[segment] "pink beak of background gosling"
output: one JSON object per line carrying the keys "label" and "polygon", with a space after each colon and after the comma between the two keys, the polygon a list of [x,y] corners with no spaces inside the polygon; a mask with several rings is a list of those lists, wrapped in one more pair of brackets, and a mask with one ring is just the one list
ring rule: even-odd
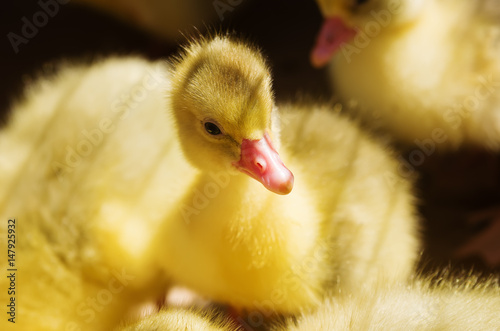
{"label": "pink beak of background gosling", "polygon": [[327,64],[331,58],[340,48],[343,44],[353,39],[357,32],[351,27],[347,26],[343,19],[336,17],[329,17],[331,18],[326,18],[317,38],[316,44],[311,53],[311,61],[312,65],[318,68]]}

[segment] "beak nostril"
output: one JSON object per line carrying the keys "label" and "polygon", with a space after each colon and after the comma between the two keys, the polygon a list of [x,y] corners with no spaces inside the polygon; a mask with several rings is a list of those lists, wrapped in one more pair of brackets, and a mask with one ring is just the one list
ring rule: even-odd
{"label": "beak nostril", "polygon": [[240,161],[233,163],[238,170],[258,181],[266,188],[270,191],[281,195],[285,195],[290,193],[293,187],[294,180],[293,175],[288,168],[284,165],[275,149],[267,132],[261,140],[253,140],[243,139],[240,150],[241,152]]}
{"label": "beak nostril", "polygon": [[262,172],[265,171],[266,167],[266,164],[264,160],[262,160],[258,159],[254,161],[255,166]]}

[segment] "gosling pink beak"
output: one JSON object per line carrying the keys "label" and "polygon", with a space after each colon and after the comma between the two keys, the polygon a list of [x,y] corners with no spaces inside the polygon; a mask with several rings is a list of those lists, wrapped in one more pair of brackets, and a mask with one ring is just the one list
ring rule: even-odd
{"label": "gosling pink beak", "polygon": [[336,51],[339,50],[342,44],[351,40],[354,38],[357,32],[351,27],[347,26],[341,18],[337,17],[331,17],[326,19],[318,35],[316,44],[311,53],[311,62],[313,66],[319,68],[327,64]]}
{"label": "gosling pink beak", "polygon": [[261,140],[252,140],[244,139],[241,145],[241,159],[233,164],[237,169],[262,183],[267,189],[275,193],[283,195],[290,193],[293,187],[294,177],[290,170],[284,165],[274,147],[267,132]]}

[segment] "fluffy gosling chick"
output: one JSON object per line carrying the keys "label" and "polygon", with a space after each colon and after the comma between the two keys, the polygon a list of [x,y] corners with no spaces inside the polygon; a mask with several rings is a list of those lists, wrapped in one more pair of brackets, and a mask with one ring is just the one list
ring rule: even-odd
{"label": "fluffy gosling chick", "polygon": [[454,148],[467,144],[500,149],[500,115],[496,110],[500,104],[499,94],[500,80],[499,44],[500,26],[491,11],[486,10],[482,2],[439,0],[372,0],[362,1],[340,0],[318,0],[325,22],[311,56],[312,63],[319,67],[331,61],[330,70],[335,91],[343,101],[354,100],[359,106],[359,111],[367,123],[375,122],[401,142],[412,146],[416,140],[437,139],[439,149]]}
{"label": "fluffy gosling chick", "polygon": [[290,314],[315,306],[329,289],[339,287],[348,292],[355,291],[361,283],[369,283],[381,277],[388,279],[404,279],[411,270],[418,249],[410,185],[395,175],[397,165],[384,149],[369,138],[347,119],[332,112],[328,107],[283,105],[279,114],[274,104],[269,70],[260,54],[246,44],[217,36],[212,40],[191,44],[176,65],[172,78],[172,109],[184,155],[199,172],[179,202],[179,208],[173,215],[176,221],[166,222],[157,245],[158,263],[163,263],[175,280],[214,300],[231,304],[238,309],[269,311]]}
{"label": "fluffy gosling chick", "polygon": [[[500,42],[499,8],[495,1],[409,0],[372,0],[362,1],[340,0],[318,0],[325,22],[311,56],[312,64],[322,66],[331,60],[329,69],[336,94],[345,102],[352,101],[357,103],[357,115],[366,124],[387,133],[406,148],[413,146],[431,146],[440,152],[467,146],[486,148],[496,151],[500,150],[500,53]],[[485,242],[484,237],[500,238],[500,217],[497,213],[493,218],[494,224],[466,245],[461,251],[478,254],[491,266],[500,265],[500,250]]]}
{"label": "fluffy gosling chick", "polygon": [[[18,316],[14,324],[2,318],[0,328],[7,331],[12,327],[22,330],[111,330],[143,301],[154,300],[166,290],[166,279],[159,267],[151,264],[147,250],[157,222],[162,222],[176,194],[154,183],[169,183],[172,189],[181,173],[170,173],[167,169],[184,163],[180,151],[170,150],[168,141],[175,137],[166,115],[165,92],[168,88],[168,66],[163,63],[151,63],[139,58],[112,58],[90,65],[63,65],[56,75],[41,78],[28,86],[23,99],[12,109],[10,120],[0,133],[0,214],[2,219],[15,218],[18,230],[15,245],[18,290],[15,294]],[[10,300],[6,290],[1,292],[1,302]],[[2,277],[1,286],[7,289],[9,279]],[[7,238],[7,227],[1,227],[2,238]],[[6,269],[8,260],[1,259],[2,268]],[[1,246],[7,249],[5,240]]]}

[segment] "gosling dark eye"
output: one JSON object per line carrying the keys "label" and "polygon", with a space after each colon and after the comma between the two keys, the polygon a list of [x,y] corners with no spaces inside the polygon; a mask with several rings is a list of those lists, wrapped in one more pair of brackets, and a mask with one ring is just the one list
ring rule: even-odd
{"label": "gosling dark eye", "polygon": [[371,0],[355,0],[355,4],[358,5],[362,5],[370,1]]}
{"label": "gosling dark eye", "polygon": [[215,135],[213,136],[219,135],[222,133],[219,127],[215,124],[211,122],[205,122],[204,126],[206,131],[207,132],[211,135]]}

